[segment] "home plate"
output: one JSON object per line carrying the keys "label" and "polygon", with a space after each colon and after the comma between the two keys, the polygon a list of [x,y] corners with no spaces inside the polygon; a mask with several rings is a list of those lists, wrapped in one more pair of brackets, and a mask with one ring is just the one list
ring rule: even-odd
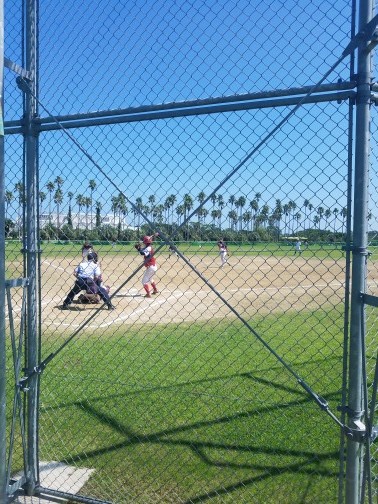
{"label": "home plate", "polygon": [[[41,462],[39,467],[40,473],[40,486],[45,489],[72,494],[77,494],[87,481],[94,470],[94,469],[72,467],[60,462],[50,461],[52,462]],[[63,502],[67,500],[55,497],[50,497],[44,494],[42,489],[41,495],[35,496],[18,496],[11,502],[26,504],[41,504]],[[18,474],[14,478],[16,479],[22,475]]]}

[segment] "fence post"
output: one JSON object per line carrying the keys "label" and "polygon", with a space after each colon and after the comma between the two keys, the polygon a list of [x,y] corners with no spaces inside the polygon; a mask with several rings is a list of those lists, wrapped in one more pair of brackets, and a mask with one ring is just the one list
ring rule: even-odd
{"label": "fence post", "polygon": [[[38,136],[33,126],[33,122],[37,114],[37,106],[35,98],[29,93],[25,93],[25,138],[26,192],[26,240],[24,237],[24,246],[26,246],[26,260],[27,264],[26,273],[28,279],[26,349],[26,362],[27,374],[32,377],[28,381],[27,404],[27,446],[26,491],[27,495],[33,495],[38,479],[39,470],[38,465],[38,398],[39,376],[32,371],[38,366],[39,354],[37,312],[38,287],[37,268],[37,257],[39,245],[37,234],[37,207],[38,195],[37,166]],[[26,34],[25,38],[26,44],[26,69],[30,72],[31,78],[29,85],[33,94],[36,95],[37,89],[37,4],[36,0],[28,0],[26,6]]]}
{"label": "fence post", "polygon": [[[362,377],[362,333],[363,315],[361,293],[365,291],[366,274],[368,195],[369,169],[371,87],[371,55],[367,48],[368,40],[362,40],[358,46],[356,116],[355,165],[354,186],[353,237],[352,285],[351,290],[351,322],[350,326],[348,407],[349,427],[356,429],[355,421],[361,420],[363,414]],[[348,438],[347,443],[346,474],[346,504],[356,504],[360,503],[361,474],[363,450],[363,444]],[[363,31],[366,24],[371,20],[373,11],[371,0],[360,0],[359,32]]]}
{"label": "fence post", "polygon": [[6,502],[7,487],[6,454],[6,349],[5,326],[5,210],[4,165],[4,110],[3,87],[4,65],[4,0],[0,0],[0,502]]}

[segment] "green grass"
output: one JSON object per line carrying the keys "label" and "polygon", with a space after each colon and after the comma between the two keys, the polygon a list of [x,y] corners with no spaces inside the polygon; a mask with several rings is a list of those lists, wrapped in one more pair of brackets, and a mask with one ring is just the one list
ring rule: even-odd
{"label": "green grass", "polygon": [[[117,329],[103,334],[80,334],[50,363],[42,374],[40,460],[59,460],[96,470],[81,493],[120,503],[168,503],[189,502],[281,504],[336,503],[339,438],[339,429],[298,384],[291,374],[239,323],[214,320],[205,324],[156,325]],[[320,315],[314,312],[297,315],[293,325],[290,314],[255,320],[254,327],[316,392],[326,398],[334,412],[340,400],[342,340],[342,313],[333,311]],[[45,357],[60,346],[67,336],[44,334],[43,353]]]}
{"label": "green grass", "polygon": [[[274,243],[259,242],[250,244],[230,243],[229,248],[230,253],[239,257],[244,256],[269,256],[282,257],[294,254],[294,248],[293,244],[287,244],[283,242]],[[80,257],[82,243],[74,242],[44,242],[40,245],[41,257],[47,257],[51,258],[68,257],[75,258]],[[318,244],[302,245],[302,256],[307,259],[311,258],[339,260],[345,257],[345,251],[342,250],[341,244],[330,244],[316,243]],[[218,255],[218,248],[215,242],[183,242],[175,244],[184,255]],[[108,255],[120,255],[131,254],[135,255],[134,242],[122,242],[114,245],[108,244],[104,244],[96,245],[95,249],[101,256]],[[16,241],[10,241],[6,243],[6,261],[13,261],[22,259],[21,243]],[[165,244],[159,253],[168,254],[168,248]],[[155,248],[157,248],[163,243],[160,241],[155,241]]]}

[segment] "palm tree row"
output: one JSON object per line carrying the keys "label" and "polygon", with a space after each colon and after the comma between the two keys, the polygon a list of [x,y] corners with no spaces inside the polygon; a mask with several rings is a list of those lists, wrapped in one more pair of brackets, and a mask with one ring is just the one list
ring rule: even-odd
{"label": "palm tree row", "polygon": [[[272,207],[265,203],[260,206],[262,197],[261,193],[255,193],[254,197],[248,201],[244,195],[239,196],[231,195],[226,202],[223,195],[212,194],[209,199],[202,190],[195,198],[187,193],[181,199],[173,194],[167,196],[163,202],[157,202],[155,195],[150,195],[144,203],[141,197],[137,197],[134,203],[128,202],[122,192],[111,198],[111,210],[114,216],[114,221],[123,222],[130,213],[133,217],[133,227],[139,229],[144,222],[143,216],[147,216],[150,222],[159,225],[165,224],[169,225],[186,223],[186,229],[189,234],[189,226],[195,222],[198,228],[210,225],[219,229],[229,228],[231,231],[238,232],[246,231],[255,232],[259,229],[276,229],[279,235],[290,235],[310,229],[326,229],[333,232],[344,231],[347,212],[345,207],[325,208],[321,206],[314,207],[308,199],[304,199],[302,207],[298,208],[297,204],[291,200],[283,204],[279,198]],[[54,203],[57,217],[57,228],[60,229],[63,223],[72,226],[73,201],[80,215],[85,207],[86,229],[93,229],[93,207],[96,211],[95,227],[99,227],[102,221],[101,217],[102,203],[93,197],[96,186],[95,180],[89,180],[88,185],[89,195],[79,194],[75,196],[72,191],[68,191],[68,211],[62,220],[61,208],[64,200],[63,185],[64,181],[60,176],[53,181],[46,182],[45,191],[38,192],[41,208],[48,195],[48,212],[50,225]],[[14,192],[5,190],[6,216],[12,201],[18,200],[17,220],[19,225],[22,218],[22,207],[25,200],[23,182],[17,182],[14,187]],[[89,226],[89,215],[91,222]]]}

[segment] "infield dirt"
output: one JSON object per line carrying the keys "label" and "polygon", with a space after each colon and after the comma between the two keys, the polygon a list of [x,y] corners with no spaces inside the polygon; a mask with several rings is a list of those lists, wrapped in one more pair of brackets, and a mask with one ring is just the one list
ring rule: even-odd
{"label": "infield dirt", "polygon": [[112,324],[159,323],[207,320],[213,318],[235,317],[235,310],[241,317],[250,318],[255,315],[292,310],[315,309],[328,303],[335,305],[344,300],[345,266],[343,261],[308,259],[302,256],[268,257],[253,256],[231,257],[228,264],[221,268],[219,257],[207,255],[195,255],[186,257],[186,263],[183,259],[163,254],[157,257],[158,269],[155,279],[160,293],[150,299],[145,298],[141,281],[143,270],[138,256],[104,256],[100,261],[105,283],[111,286],[112,303],[116,306],[116,311],[109,311],[101,304],[84,305],[74,301],[69,310],[61,310],[62,301],[73,285],[75,278],[72,272],[80,259],[42,260],[42,322],[45,327],[77,328],[90,316],[101,308],[100,312],[90,321],[88,327],[106,327]]}

